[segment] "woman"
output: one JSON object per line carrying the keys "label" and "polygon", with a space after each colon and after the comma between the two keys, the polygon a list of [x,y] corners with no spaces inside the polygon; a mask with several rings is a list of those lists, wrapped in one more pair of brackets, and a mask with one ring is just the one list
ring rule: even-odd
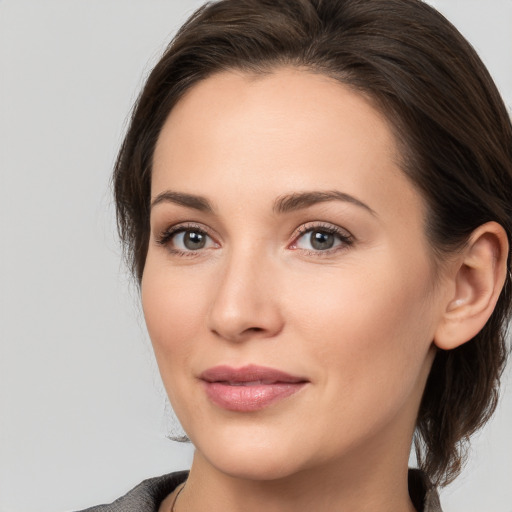
{"label": "woman", "polygon": [[[164,384],[176,414],[196,449],[190,474],[182,472],[146,481],[115,503],[88,510],[231,511],[298,511],[440,511],[436,487],[450,482],[459,473],[468,437],[485,423],[496,406],[497,388],[506,357],[505,330],[511,307],[510,243],[512,232],[512,129],[507,112],[484,66],[462,36],[432,8],[416,0],[222,0],[199,9],[182,28],[150,76],[139,99],[116,164],[114,182],[120,232],[141,291],[144,314]],[[407,469],[413,435],[421,472]]]}

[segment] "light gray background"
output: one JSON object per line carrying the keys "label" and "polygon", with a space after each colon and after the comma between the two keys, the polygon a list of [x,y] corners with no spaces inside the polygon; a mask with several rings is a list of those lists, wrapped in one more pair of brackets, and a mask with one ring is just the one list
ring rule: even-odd
{"label": "light gray background", "polygon": [[[60,512],[113,500],[144,478],[189,466],[192,448],[165,439],[173,420],[166,402],[138,305],[137,294],[120,262],[109,188],[109,175],[131,106],[143,79],[175,30],[201,2],[197,0],[0,0],[0,337],[0,512]],[[458,480],[441,494],[446,512],[512,512],[512,383],[510,367],[507,376],[509,382],[496,417],[475,440],[470,464]],[[493,74],[510,109],[512,102],[512,0],[438,0],[431,2],[451,19],[476,47]]]}

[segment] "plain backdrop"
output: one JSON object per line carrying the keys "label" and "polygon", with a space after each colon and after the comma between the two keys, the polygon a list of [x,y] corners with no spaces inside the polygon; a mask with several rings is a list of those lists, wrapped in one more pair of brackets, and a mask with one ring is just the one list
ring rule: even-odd
{"label": "plain backdrop", "polygon": [[[136,291],[122,265],[115,230],[109,176],[130,108],[144,79],[176,29],[201,2],[196,0],[0,0],[0,337],[0,512],[62,512],[111,501],[145,478],[189,466],[193,448],[168,440],[167,435],[180,433],[165,398],[142,319]],[[441,493],[445,512],[512,512],[512,383],[510,367],[500,407],[493,421],[476,437],[469,465],[457,482]],[[433,2],[473,43],[492,72],[509,108],[512,104],[512,0],[438,0]]]}

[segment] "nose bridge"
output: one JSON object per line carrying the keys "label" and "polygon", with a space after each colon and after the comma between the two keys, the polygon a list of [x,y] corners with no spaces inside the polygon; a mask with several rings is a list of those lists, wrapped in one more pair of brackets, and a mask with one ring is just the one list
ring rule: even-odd
{"label": "nose bridge", "polygon": [[273,291],[273,284],[276,278],[276,265],[265,251],[260,247],[256,249],[252,243],[244,246],[233,247],[224,261],[216,292],[213,298],[209,314],[209,328],[218,335],[224,338],[235,341],[244,339],[251,335],[266,337],[276,334],[282,328],[282,321],[276,295]]}

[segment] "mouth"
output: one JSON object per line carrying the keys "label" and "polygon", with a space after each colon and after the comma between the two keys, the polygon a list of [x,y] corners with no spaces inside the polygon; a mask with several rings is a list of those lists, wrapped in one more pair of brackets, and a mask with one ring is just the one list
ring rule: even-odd
{"label": "mouth", "polygon": [[249,412],[263,409],[294,394],[303,388],[309,381],[302,377],[296,376],[271,368],[251,365],[238,368],[233,368],[226,366],[217,366],[204,371],[199,377],[203,384],[208,398],[216,405],[227,410],[239,412]]}

